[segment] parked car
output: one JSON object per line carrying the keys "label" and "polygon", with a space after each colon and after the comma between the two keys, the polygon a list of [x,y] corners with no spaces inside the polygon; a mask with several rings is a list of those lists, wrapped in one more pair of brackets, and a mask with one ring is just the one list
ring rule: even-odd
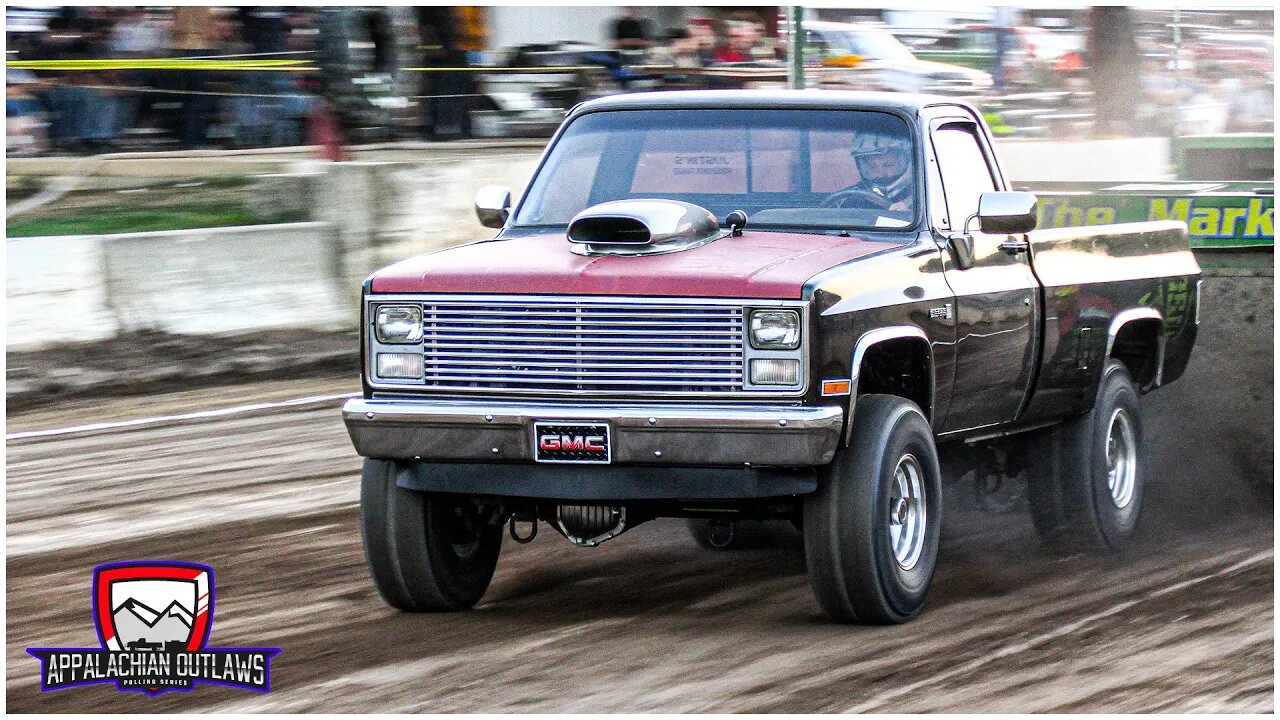
{"label": "parked car", "polygon": [[1147,464],[1141,396],[1182,376],[1197,336],[1200,270],[1188,247],[1187,223],[1172,220],[1037,231],[1037,197],[1008,189],[987,128],[972,105],[936,96],[822,91],[695,91],[625,94],[582,103],[569,114],[517,204],[506,189],[487,188],[477,198],[477,214],[498,236],[393,264],[367,278],[363,291],[362,395],[341,411],[356,451],[365,457],[360,508],[365,551],[375,586],[389,605],[408,611],[461,610],[476,604],[490,583],[504,535],[530,542],[543,522],[576,545],[592,548],[654,517],[702,518],[718,526],[719,545],[732,543],[735,522],[786,519],[802,530],[810,580],[820,608],[840,622],[899,623],[922,611],[938,558],[943,480],[980,467],[986,475],[1028,474],[1031,516],[1043,542],[1060,553],[1117,551],[1134,539],[1144,502]]}
{"label": "parked car", "polygon": [[[872,72],[876,89],[904,92],[974,95],[987,91],[992,85],[992,76],[981,70],[918,59],[902,42],[886,29],[874,25],[821,21],[804,22],[806,60],[819,61],[833,57],[856,56],[866,65],[861,68]],[[782,31],[786,32],[785,22]]]}

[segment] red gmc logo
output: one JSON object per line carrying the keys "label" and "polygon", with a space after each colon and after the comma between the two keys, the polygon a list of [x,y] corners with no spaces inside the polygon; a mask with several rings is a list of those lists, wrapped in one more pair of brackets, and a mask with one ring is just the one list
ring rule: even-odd
{"label": "red gmc logo", "polygon": [[578,451],[605,452],[606,448],[604,444],[605,440],[604,436],[596,435],[584,435],[543,434],[539,436],[539,448],[544,451]]}

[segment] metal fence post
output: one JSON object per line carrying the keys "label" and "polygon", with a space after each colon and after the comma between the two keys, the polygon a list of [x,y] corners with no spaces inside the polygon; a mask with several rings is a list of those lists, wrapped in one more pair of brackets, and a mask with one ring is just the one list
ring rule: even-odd
{"label": "metal fence post", "polygon": [[803,48],[803,17],[804,9],[800,6],[791,6],[790,15],[788,46],[788,87],[792,89],[805,89]]}

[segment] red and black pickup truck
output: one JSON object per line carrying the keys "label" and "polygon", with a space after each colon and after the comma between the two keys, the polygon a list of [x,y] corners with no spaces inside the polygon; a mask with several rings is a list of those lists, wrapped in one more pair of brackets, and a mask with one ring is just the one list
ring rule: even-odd
{"label": "red and black pickup truck", "polygon": [[943,480],[984,462],[1009,475],[1025,473],[1034,524],[1048,546],[1067,552],[1116,550],[1133,538],[1142,508],[1146,466],[1140,396],[1182,375],[1197,334],[1200,280],[1184,224],[1176,220],[1036,231],[1036,196],[1009,190],[981,117],[970,105],[940,97],[820,91],[714,91],[635,94],[587,102],[569,113],[518,203],[503,189],[485,188],[476,202],[482,224],[502,229],[496,237],[393,264],[367,278],[363,299],[363,398],[348,401],[342,413],[356,450],[366,458],[360,497],[365,550],[375,584],[388,604],[409,611],[456,610],[474,606],[490,583],[505,531],[528,542],[543,521],[577,545],[592,547],[650,518],[683,517],[712,546],[732,543],[735,523],[784,520],[801,529],[813,589],[825,614],[842,622],[899,623],[921,612],[937,562]]}

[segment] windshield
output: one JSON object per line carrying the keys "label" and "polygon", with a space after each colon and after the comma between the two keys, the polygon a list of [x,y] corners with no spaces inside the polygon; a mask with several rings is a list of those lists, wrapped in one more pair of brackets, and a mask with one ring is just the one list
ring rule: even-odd
{"label": "windshield", "polygon": [[589,113],[574,120],[559,138],[531,185],[514,221],[517,226],[567,225],[575,215],[590,206],[609,201],[645,198],[680,200],[707,208],[722,222],[735,209],[748,213],[750,227],[905,228],[915,224],[916,167],[908,125],[896,116],[882,112],[823,110],[665,109]]}

